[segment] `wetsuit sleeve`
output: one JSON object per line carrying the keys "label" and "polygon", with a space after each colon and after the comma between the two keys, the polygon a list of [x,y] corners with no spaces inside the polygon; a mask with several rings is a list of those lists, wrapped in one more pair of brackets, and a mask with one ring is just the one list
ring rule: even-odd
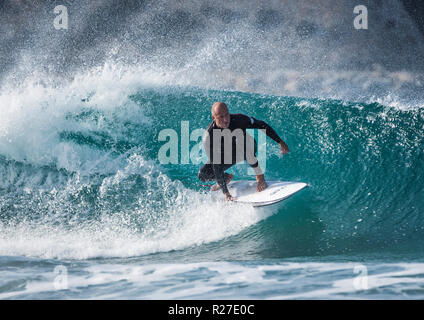
{"label": "wetsuit sleeve", "polygon": [[261,120],[258,120],[252,117],[245,115],[241,115],[242,117],[243,126],[246,128],[258,129],[262,129],[266,130],[266,135],[275,141],[275,142],[280,143],[282,140],[271,126],[270,126],[265,122]]}

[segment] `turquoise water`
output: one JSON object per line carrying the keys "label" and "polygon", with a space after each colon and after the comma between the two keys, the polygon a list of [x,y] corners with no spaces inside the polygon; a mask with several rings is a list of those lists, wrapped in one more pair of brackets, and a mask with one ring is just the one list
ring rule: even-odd
{"label": "turquoise water", "polygon": [[[0,281],[0,299],[245,299],[424,299],[423,227],[424,189],[423,129],[424,39],[419,24],[420,5],[397,0],[365,2],[369,15],[369,30],[357,30],[354,25],[356,1],[252,1],[95,1],[73,1],[64,4],[69,15],[69,29],[55,29],[55,3],[50,1],[3,1],[0,7]],[[268,122],[288,144],[291,152],[283,157],[272,139],[257,140],[267,180],[305,181],[310,186],[278,205],[258,210],[249,206],[216,200],[197,178],[201,158],[195,136],[209,125],[211,104],[216,101],[226,101],[232,113],[243,113]],[[158,138],[165,132],[177,138],[175,163],[163,163],[160,154],[167,142]],[[230,169],[237,179],[253,179],[245,163]]]}
{"label": "turquoise water", "polygon": [[[102,88],[85,84],[82,90],[76,81],[68,87],[29,86],[20,92],[3,92],[0,100],[9,104],[0,121],[0,298],[9,299],[45,298],[50,299],[77,298],[209,299],[356,298],[374,299],[423,298],[424,186],[424,112],[422,108],[404,108],[379,104],[326,99],[311,99],[184,87],[124,85],[124,89],[113,90],[113,80]],[[266,151],[266,179],[307,182],[309,186],[279,206],[262,212],[248,206],[222,202],[212,198],[196,177],[201,164],[162,164],[157,155],[165,142],[157,140],[162,129],[174,129],[181,140],[181,121],[188,121],[190,130],[204,129],[210,121],[210,107],[214,101],[226,101],[231,113],[243,113],[268,122],[290,147],[290,153],[282,157],[276,144],[268,138],[261,147]],[[254,179],[247,172],[248,165],[241,164],[231,169],[238,179]],[[67,277],[66,289],[56,281],[64,269]],[[366,289],[358,280],[365,270],[367,277]],[[197,141],[190,141],[190,149],[196,145]]]}

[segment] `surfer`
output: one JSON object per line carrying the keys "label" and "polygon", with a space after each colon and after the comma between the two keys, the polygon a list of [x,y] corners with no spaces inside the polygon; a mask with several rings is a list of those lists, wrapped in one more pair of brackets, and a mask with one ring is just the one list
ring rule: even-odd
{"label": "surfer", "polygon": [[[227,105],[222,102],[215,102],[212,107],[212,121],[207,128],[203,137],[204,148],[208,156],[209,161],[199,170],[198,176],[201,181],[214,181],[218,182],[212,188],[213,191],[221,189],[225,195],[226,200],[235,200],[228,191],[227,184],[233,179],[233,174],[229,174],[224,171],[238,162],[245,161],[252,167],[255,172],[258,192],[264,190],[267,186],[263,173],[256,158],[257,146],[255,139],[246,133],[246,129],[264,129],[266,134],[272,139],[280,145],[281,153],[285,154],[289,152],[288,146],[269,125],[265,122],[243,114],[230,114]],[[231,144],[226,143],[230,138]],[[224,137],[224,143],[221,142]],[[230,145],[230,149],[226,146]],[[254,152],[247,152],[250,150]]]}

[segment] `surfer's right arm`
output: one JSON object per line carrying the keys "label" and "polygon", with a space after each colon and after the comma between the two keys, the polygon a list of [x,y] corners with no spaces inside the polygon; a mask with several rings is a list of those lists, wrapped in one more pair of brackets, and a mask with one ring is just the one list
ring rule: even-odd
{"label": "surfer's right arm", "polygon": [[263,129],[267,136],[268,136],[272,139],[279,144],[280,148],[282,154],[286,154],[290,151],[286,143],[282,140],[271,126],[264,121],[242,114],[238,114],[237,116],[241,126],[245,128]]}
{"label": "surfer's right arm", "polygon": [[279,142],[281,152],[283,155],[288,153],[289,151],[289,149],[286,143],[282,140],[281,140],[280,144]]}

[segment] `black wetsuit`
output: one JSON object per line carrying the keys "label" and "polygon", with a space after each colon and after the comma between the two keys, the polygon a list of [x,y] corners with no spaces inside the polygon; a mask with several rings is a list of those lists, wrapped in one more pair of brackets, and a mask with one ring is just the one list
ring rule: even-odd
{"label": "black wetsuit", "polygon": [[[241,160],[245,160],[254,169],[256,174],[261,174],[256,157],[257,149],[257,143],[250,135],[246,133],[246,129],[264,129],[267,136],[268,136],[279,144],[282,140],[275,131],[265,122],[243,114],[230,114],[230,123],[227,129],[218,128],[214,120],[207,128],[203,138],[204,148],[208,156],[209,160],[199,171],[198,176],[201,181],[208,181],[215,180],[221,188],[224,194],[228,192],[226,180],[230,174],[223,172]],[[225,146],[223,137],[220,143],[214,145],[214,131],[217,130],[218,138],[220,132],[234,133],[236,129],[241,129],[244,140],[243,154],[237,154],[237,137],[231,137],[231,155],[225,158],[224,149]],[[251,142],[253,145],[254,155],[249,156],[249,152],[245,150],[250,145],[250,150],[252,150]]]}

